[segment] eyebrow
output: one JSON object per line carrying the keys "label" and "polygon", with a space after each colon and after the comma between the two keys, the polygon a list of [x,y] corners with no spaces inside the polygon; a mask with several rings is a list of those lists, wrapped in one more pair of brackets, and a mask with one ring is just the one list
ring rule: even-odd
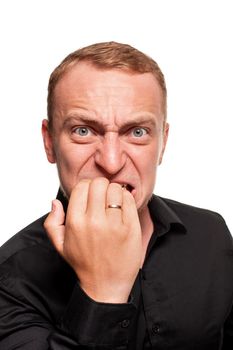
{"label": "eyebrow", "polygon": [[[87,124],[94,127],[98,129],[103,129],[107,126],[106,125],[99,121],[91,117],[80,114],[81,115],[71,115],[64,120],[63,127],[65,128],[70,124],[75,122],[78,123]],[[140,115],[136,116],[134,116],[132,120],[122,124],[119,128],[120,129],[126,129],[136,125],[144,124],[151,125],[151,127],[156,127],[157,125],[155,118],[155,116],[151,113],[146,112],[144,113],[140,113]]]}

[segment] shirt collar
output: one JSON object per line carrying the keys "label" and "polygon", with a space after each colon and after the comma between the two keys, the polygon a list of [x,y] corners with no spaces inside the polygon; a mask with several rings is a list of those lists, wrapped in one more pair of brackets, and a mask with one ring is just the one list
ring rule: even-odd
{"label": "shirt collar", "polygon": [[157,236],[160,236],[168,232],[172,229],[174,231],[182,233],[186,233],[188,231],[187,230],[184,224],[179,217],[177,213],[173,210],[169,206],[164,198],[157,196],[153,194],[150,201],[149,201],[148,205],[150,212],[150,214],[157,232]]}
{"label": "shirt collar", "polygon": [[61,188],[59,188],[57,195],[57,197],[56,198],[61,201],[61,202],[63,206],[63,208],[65,212],[66,213],[68,205],[68,200],[65,196]]}
{"label": "shirt collar", "polygon": [[[177,214],[169,207],[164,198],[157,196],[153,194],[148,204],[149,211],[155,227],[157,232],[157,236],[160,236],[168,232],[172,229],[178,232],[186,233],[187,231],[185,226]],[[68,201],[64,195],[60,187],[56,198],[62,202],[65,212],[67,211]]]}

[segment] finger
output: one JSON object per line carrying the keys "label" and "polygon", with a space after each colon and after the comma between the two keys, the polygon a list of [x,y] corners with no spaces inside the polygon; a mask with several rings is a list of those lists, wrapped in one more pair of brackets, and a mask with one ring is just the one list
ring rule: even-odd
{"label": "finger", "polygon": [[[117,220],[122,219],[122,214],[123,190],[121,186],[119,184],[115,183],[110,183],[107,190],[106,201],[106,212],[108,216],[109,217],[113,220]],[[109,205],[113,205],[120,206],[120,208],[109,208]]]}
{"label": "finger", "polygon": [[65,215],[62,204],[59,200],[54,200],[52,203],[52,209],[48,216],[47,217],[44,223],[44,226],[46,231],[56,250],[63,256],[63,246],[65,235],[65,229],[64,225]]}
{"label": "finger", "polygon": [[125,189],[122,192],[122,199],[123,197],[122,206],[122,217],[123,223],[128,224],[132,224],[133,221],[135,224],[139,223],[139,219],[136,204],[134,198],[130,192]]}
{"label": "finger", "polygon": [[109,182],[106,178],[100,177],[93,179],[91,183],[90,183],[88,196],[87,211],[88,214],[93,215],[98,217],[102,217],[105,213],[106,201],[106,195]]}
{"label": "finger", "polygon": [[67,221],[69,222],[70,217],[71,219],[76,218],[83,217],[87,209],[87,204],[89,187],[91,180],[89,179],[81,179],[76,185],[72,191],[69,202],[69,204],[67,212]]}

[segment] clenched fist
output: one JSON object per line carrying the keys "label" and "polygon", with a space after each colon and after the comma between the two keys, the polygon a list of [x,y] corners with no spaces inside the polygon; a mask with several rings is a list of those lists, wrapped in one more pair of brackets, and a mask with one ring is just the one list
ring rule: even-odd
{"label": "clenched fist", "polygon": [[[123,303],[127,301],[132,287],[141,265],[142,253],[142,238],[140,225],[137,211],[134,199],[130,192],[123,188],[118,183],[111,183],[105,178],[96,178],[92,180],[82,180],[76,185],[71,194],[66,217],[66,222],[64,223],[65,216],[62,205],[58,200],[53,201],[53,207],[44,224],[46,230],[56,249],[71,266],[77,275],[83,290],[93,299],[100,302],[119,303]],[[117,208],[107,208],[113,204],[121,205],[121,209]]]}

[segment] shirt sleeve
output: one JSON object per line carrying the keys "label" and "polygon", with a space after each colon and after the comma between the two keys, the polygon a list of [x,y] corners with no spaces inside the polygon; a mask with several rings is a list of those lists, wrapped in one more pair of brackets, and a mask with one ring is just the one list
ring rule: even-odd
{"label": "shirt sleeve", "polygon": [[84,292],[77,283],[74,289],[71,299],[62,319],[61,326],[64,331],[69,334],[81,344],[86,345],[94,345],[110,347],[124,345],[128,343],[132,320],[136,312],[136,308],[131,299],[128,303],[122,304],[114,304],[97,302],[93,300],[88,296]]}
{"label": "shirt sleeve", "polygon": [[55,324],[44,317],[39,310],[34,309],[33,305],[29,305],[25,303],[24,299],[17,298],[13,291],[5,288],[5,283],[0,283],[0,350],[7,350],[66,350],[80,349],[87,350],[92,349],[111,350],[126,350],[128,344],[131,320],[136,312],[136,308],[132,302],[124,304],[116,304],[98,303],[88,297],[81,289],[77,282],[70,300],[61,320],[60,324]]}

